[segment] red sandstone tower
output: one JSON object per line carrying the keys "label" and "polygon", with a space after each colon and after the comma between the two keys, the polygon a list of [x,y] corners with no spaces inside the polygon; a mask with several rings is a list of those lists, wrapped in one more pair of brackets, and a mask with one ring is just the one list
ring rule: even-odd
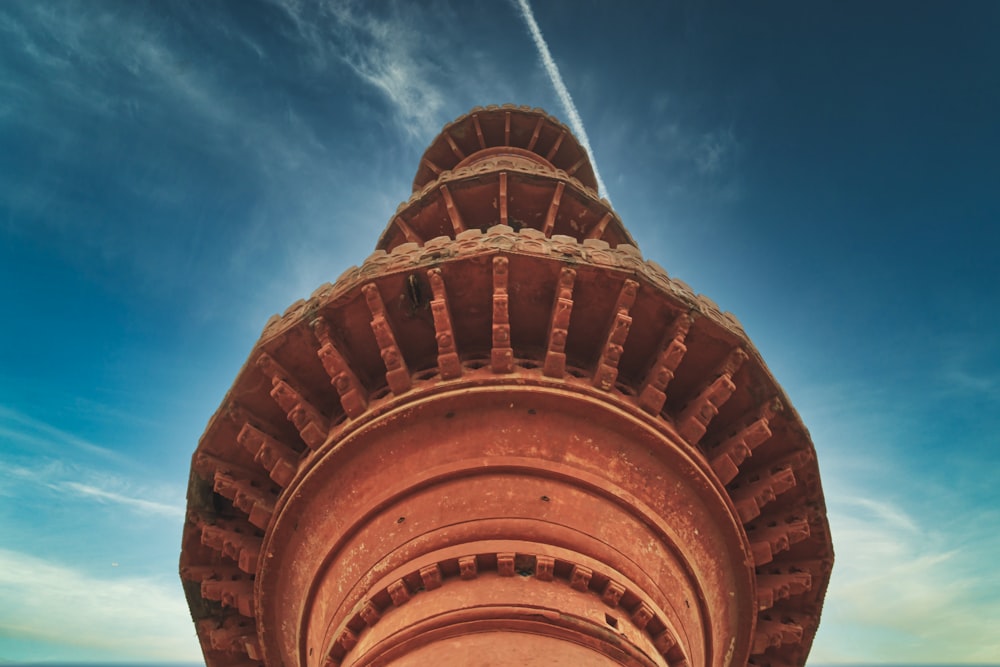
{"label": "red sandstone tower", "polygon": [[643,258],[615,212],[596,195],[594,174],[585,152],[565,126],[539,110],[506,106],[475,110],[445,127],[422,158],[410,200],[400,206],[368,260],[270,321],[194,452],[180,572],[208,666],[314,667],[338,665],[667,665],[671,667],[802,666],[815,634],[833,556],[814,450],[806,430],[735,318]]}

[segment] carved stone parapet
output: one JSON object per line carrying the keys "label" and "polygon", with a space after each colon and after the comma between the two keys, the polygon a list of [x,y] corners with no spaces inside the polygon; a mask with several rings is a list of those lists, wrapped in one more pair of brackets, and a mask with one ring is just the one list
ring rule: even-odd
{"label": "carved stone parapet", "polygon": [[733,480],[739,472],[739,467],[752,453],[755,448],[770,438],[772,434],[768,424],[780,405],[776,398],[764,403],[759,412],[759,418],[751,422],[709,451],[710,463],[722,483],[726,484]]}
{"label": "carved stone parapet", "polygon": [[685,407],[677,421],[677,428],[680,435],[692,445],[697,444],[705,433],[709,424],[719,412],[719,408],[728,400],[737,388],[728,375],[721,375]]}
{"label": "carved stone parapet", "polygon": [[460,233],[466,229],[465,225],[459,212],[455,205],[447,185],[442,184],[440,187],[440,192],[444,202],[446,210],[450,219],[454,234]]}
{"label": "carved stone parapet", "polygon": [[215,473],[213,487],[215,492],[231,500],[236,508],[248,515],[250,523],[259,528],[265,529],[273,513],[276,498],[272,493],[260,487],[259,483],[254,480],[241,478],[220,471]]}
{"label": "carved stone parapet", "polygon": [[295,451],[280,441],[246,422],[239,433],[237,439],[240,444],[254,456],[254,460],[267,470],[272,480],[280,486],[284,487],[289,484],[296,474],[298,456]]}
{"label": "carved stone parapet", "polygon": [[778,572],[758,575],[757,581],[758,587],[757,593],[758,603],[758,609],[763,610],[772,608],[776,602],[793,596],[802,594],[810,589],[812,584],[812,575],[807,572]]}
{"label": "carved stone parapet", "polygon": [[618,375],[618,366],[632,321],[629,311],[635,300],[639,287],[638,283],[632,280],[625,280],[622,287],[615,307],[612,321],[606,336],[606,340],[597,363],[592,382],[593,386],[604,391],[610,391],[613,387]]}
{"label": "carved stone parapet", "polygon": [[223,607],[229,607],[235,609],[243,616],[250,618],[254,618],[253,605],[253,581],[248,579],[239,580],[206,580],[201,583],[201,594],[204,599],[219,601]]}
{"label": "carved stone parapet", "polygon": [[649,372],[640,389],[638,400],[639,405],[647,412],[654,415],[659,414],[666,400],[666,389],[687,350],[684,341],[692,323],[693,319],[689,313],[682,313],[675,318],[665,337],[665,344]]}
{"label": "carved stone parapet", "polygon": [[306,445],[313,449],[320,447],[326,439],[330,428],[329,421],[317,408],[310,403],[288,383],[283,380],[278,380],[274,384],[270,394],[277,404],[285,410],[288,420],[295,426]]}
{"label": "carved stone parapet", "polygon": [[404,393],[411,388],[412,382],[410,374],[385,311],[385,307],[377,286],[371,282],[362,289],[372,318],[370,324],[380,350],[380,354],[386,369],[385,377],[390,390],[397,395]]}
{"label": "carved stone parapet", "polygon": [[[759,566],[770,562],[776,554],[788,550],[790,546],[808,538],[810,534],[809,522],[801,518],[782,521],[762,521],[747,526],[748,536],[751,542],[755,560],[755,565]],[[759,523],[764,525],[755,525]]]}
{"label": "carved stone parapet", "polygon": [[441,379],[454,379],[462,376],[462,370],[448,303],[445,285],[440,269],[435,268],[428,271],[428,277],[434,297],[430,303],[435,330],[435,337],[438,348],[438,366]]}
{"label": "carved stone parapet", "polygon": [[550,320],[546,354],[543,367],[544,375],[555,378],[562,378],[565,372],[566,360],[565,349],[573,306],[572,292],[576,276],[575,270],[569,267],[564,267],[560,271]]}
{"label": "carved stone parapet", "polygon": [[348,416],[355,418],[364,413],[367,408],[367,393],[350,367],[342,353],[337,349],[329,330],[329,326],[323,317],[318,317],[311,323],[314,334],[321,345],[317,353],[321,362],[340,398],[342,407]]}
{"label": "carved stone parapet", "polygon": [[233,529],[215,525],[203,525],[201,529],[201,543],[236,561],[241,570],[251,574],[255,572],[261,544],[261,538],[239,532]]}
{"label": "carved stone parapet", "polygon": [[740,518],[745,524],[760,515],[761,509],[774,500],[781,494],[795,486],[796,480],[794,472],[788,467],[781,467],[769,473],[754,481],[732,488],[730,494]]}
{"label": "carved stone parapet", "polygon": [[509,300],[508,287],[509,263],[507,258],[503,256],[495,256],[492,263],[493,268],[492,275],[493,290],[492,303],[492,333],[491,366],[494,373],[509,373],[513,371],[513,351],[511,345],[511,336],[509,314]]}
{"label": "carved stone parapet", "polygon": [[218,620],[212,618],[204,619],[197,623],[198,634],[203,638],[203,643],[213,650],[227,654],[235,654],[239,657],[228,659],[225,664],[229,667],[252,667],[262,656],[255,626],[253,622],[240,616],[230,615]]}
{"label": "carved stone parapet", "polygon": [[791,644],[801,642],[803,635],[803,627],[795,623],[787,623],[778,621],[761,619],[758,622],[751,654],[761,654],[769,648],[779,647],[785,644]]}
{"label": "carved stone parapet", "polygon": [[556,218],[565,186],[565,183],[559,182],[556,187],[542,227],[542,231],[545,236],[551,236],[553,232]]}

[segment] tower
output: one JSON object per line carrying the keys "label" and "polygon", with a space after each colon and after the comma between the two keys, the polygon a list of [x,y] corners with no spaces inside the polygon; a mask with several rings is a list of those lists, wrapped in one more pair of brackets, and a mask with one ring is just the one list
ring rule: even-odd
{"label": "tower", "polygon": [[476,109],[446,126],[422,157],[410,199],[399,207],[369,258],[269,321],[194,452],[180,567],[186,593],[208,667],[371,665],[667,665],[671,667],[802,666],[818,623],[833,556],[814,449],[803,424],[734,317],[642,257],[618,216],[598,194],[587,154],[566,127],[540,110],[507,105]]}

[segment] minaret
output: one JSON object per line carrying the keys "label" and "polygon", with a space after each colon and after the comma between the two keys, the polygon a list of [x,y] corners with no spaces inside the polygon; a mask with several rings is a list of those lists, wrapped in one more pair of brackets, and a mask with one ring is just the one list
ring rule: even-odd
{"label": "minaret", "polygon": [[421,159],[410,199],[399,206],[370,257],[269,321],[199,443],[193,458],[180,572],[208,666],[326,667],[334,665],[625,665],[801,667],[817,628],[833,555],[814,448],[804,425],[735,318],[642,256],[616,213],[597,195],[595,175],[585,151],[567,128],[541,110],[507,105],[475,109],[445,127]]}

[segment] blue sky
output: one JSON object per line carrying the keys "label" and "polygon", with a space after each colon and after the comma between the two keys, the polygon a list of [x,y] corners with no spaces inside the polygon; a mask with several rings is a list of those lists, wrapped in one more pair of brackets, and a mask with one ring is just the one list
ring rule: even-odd
{"label": "blue sky", "polygon": [[189,458],[200,435],[268,318],[365,257],[409,187],[421,152],[444,124],[476,105],[508,102],[540,106],[567,122],[578,113],[608,195],[646,256],[738,316],[814,435],[838,560],[810,663],[1000,662],[1000,334],[1000,5],[993,3],[832,2],[702,3],[533,2],[534,17],[575,107],[569,109],[549,75],[519,7],[513,2],[379,2],[264,0],[203,3],[113,2],[0,2],[0,420],[0,660],[200,660],[176,573]]}

